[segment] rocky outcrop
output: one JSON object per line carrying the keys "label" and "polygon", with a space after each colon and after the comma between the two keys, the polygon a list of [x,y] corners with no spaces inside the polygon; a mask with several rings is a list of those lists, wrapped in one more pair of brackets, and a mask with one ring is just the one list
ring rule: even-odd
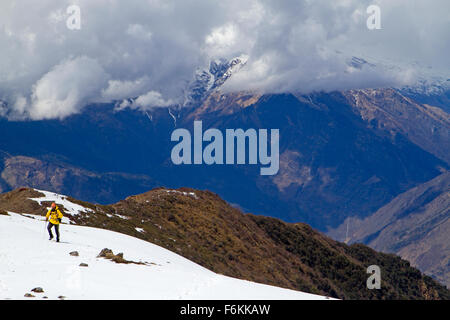
{"label": "rocky outcrop", "polygon": [[97,257],[102,258],[104,258],[112,261],[116,263],[128,264],[132,264],[145,265],[145,263],[141,262],[137,262],[129,260],[124,259],[123,254],[123,253],[114,254],[112,250],[107,248],[105,248],[101,250]]}

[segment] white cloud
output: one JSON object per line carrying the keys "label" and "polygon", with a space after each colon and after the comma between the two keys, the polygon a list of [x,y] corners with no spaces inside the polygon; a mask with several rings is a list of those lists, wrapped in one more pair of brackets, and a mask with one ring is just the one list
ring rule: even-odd
{"label": "white cloud", "polygon": [[206,49],[210,54],[215,55],[226,55],[228,50],[233,47],[236,43],[237,35],[239,31],[235,25],[231,24],[226,24],[228,25],[223,26],[213,29],[211,33],[206,36],[205,42],[207,49]]}
{"label": "white cloud", "polygon": [[[86,104],[99,101],[120,101],[133,98],[132,107],[166,106],[180,100],[187,83],[198,67],[207,66],[210,60],[217,58],[231,58],[244,53],[249,56],[247,64],[227,85],[227,90],[257,89],[265,92],[327,90],[409,83],[418,75],[413,65],[402,69],[378,71],[367,68],[357,69],[348,67],[348,58],[354,55],[401,62],[418,61],[423,65],[439,69],[449,70],[448,55],[450,48],[448,21],[449,2],[445,0],[411,2],[407,0],[341,0],[331,1],[289,0],[283,1],[261,0],[192,0],[188,1],[166,0],[138,0],[130,2],[107,0],[25,0],[19,1],[8,0],[0,2],[0,100],[4,101],[1,113],[10,117],[35,119],[62,118],[81,111]],[[366,26],[366,7],[375,3],[381,7],[381,30],[368,30]],[[81,7],[81,30],[69,30],[66,26],[66,7],[75,3]]]}
{"label": "white cloud", "polygon": [[176,103],[171,99],[165,100],[161,94],[161,93],[154,91],[150,91],[140,96],[135,99],[127,99],[122,101],[115,110],[121,110],[125,108],[139,109],[143,110],[147,110],[153,108],[164,107],[168,107]]}
{"label": "white cloud", "polygon": [[136,97],[146,92],[151,83],[150,77],[145,76],[135,80],[109,80],[107,88],[102,90],[102,101],[110,101],[119,100]]}
{"label": "white cloud", "polygon": [[162,96],[159,92],[154,91],[150,91],[144,95],[140,96],[135,100],[135,104],[142,107],[146,108],[155,107],[165,107],[169,106],[173,104],[173,101],[169,99],[170,100],[164,100]]}
{"label": "white cloud", "polygon": [[139,24],[132,24],[130,25],[129,25],[127,30],[127,34],[135,37],[142,40],[147,41],[151,39],[152,35],[151,31],[146,29],[145,27]]}
{"label": "white cloud", "polygon": [[33,86],[31,98],[31,104],[28,110],[19,109],[15,108],[18,114],[22,113],[36,120],[44,119],[63,118],[69,115],[79,113],[85,104],[95,99],[98,92],[106,85],[107,75],[96,60],[84,56],[65,61],[53,68],[40,79]]}

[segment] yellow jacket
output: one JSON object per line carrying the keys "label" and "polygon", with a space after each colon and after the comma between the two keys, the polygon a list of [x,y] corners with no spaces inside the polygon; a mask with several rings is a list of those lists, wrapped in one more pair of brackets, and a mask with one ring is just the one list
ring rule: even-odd
{"label": "yellow jacket", "polygon": [[[63,215],[57,206],[56,207],[54,210],[50,209],[47,213],[46,215],[46,219],[49,219],[50,223],[54,224],[58,224],[60,223],[58,219],[60,219],[64,216]],[[50,220],[49,218],[50,216]]]}

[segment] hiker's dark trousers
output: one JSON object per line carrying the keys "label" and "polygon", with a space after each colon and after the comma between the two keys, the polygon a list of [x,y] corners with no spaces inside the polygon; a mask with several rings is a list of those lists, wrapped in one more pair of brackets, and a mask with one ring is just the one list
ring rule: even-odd
{"label": "hiker's dark trousers", "polygon": [[56,237],[57,235],[57,239],[58,241],[60,236],[59,231],[59,224],[53,224],[50,222],[49,221],[47,229],[51,240],[53,237],[52,230],[51,232],[52,227],[55,227]]}

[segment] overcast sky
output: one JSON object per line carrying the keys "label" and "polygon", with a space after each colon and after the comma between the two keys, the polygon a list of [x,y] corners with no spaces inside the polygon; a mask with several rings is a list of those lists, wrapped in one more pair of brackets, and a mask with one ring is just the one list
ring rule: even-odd
{"label": "overcast sky", "polygon": [[[270,92],[329,90],[400,85],[413,83],[420,72],[413,63],[438,71],[449,70],[450,34],[450,1],[446,0],[331,0],[327,1],[313,0],[178,0],[68,0],[1,0],[0,5],[0,101],[0,115],[6,115],[12,119],[38,119],[61,118],[80,112],[88,103],[114,101],[138,96],[143,107],[158,106],[163,107],[182,101],[183,91],[197,68],[207,67],[212,59],[234,57],[246,53],[249,58],[246,66],[228,82],[226,90],[249,89]],[[349,68],[348,60],[353,55],[400,64],[400,68],[391,71],[367,68],[361,70]],[[370,4],[377,4],[381,10],[381,30],[369,30],[365,24],[369,14],[365,11]],[[67,8],[75,3],[81,10],[81,30],[71,30],[66,26]]]}

